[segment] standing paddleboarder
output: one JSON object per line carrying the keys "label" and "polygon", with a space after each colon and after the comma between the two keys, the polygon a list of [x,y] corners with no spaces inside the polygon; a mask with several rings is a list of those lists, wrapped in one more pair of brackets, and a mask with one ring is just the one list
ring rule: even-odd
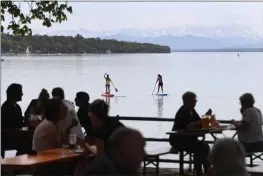
{"label": "standing paddleboarder", "polygon": [[159,89],[161,88],[163,94],[163,82],[162,77],[159,73],[157,77],[156,84],[158,81],[158,95],[159,93]]}
{"label": "standing paddleboarder", "polygon": [[106,94],[110,94],[110,85],[112,84],[114,87],[116,92],[118,92],[118,90],[114,85],[109,76],[110,75],[106,73],[105,72],[104,77],[106,81],[105,85],[106,89]]}

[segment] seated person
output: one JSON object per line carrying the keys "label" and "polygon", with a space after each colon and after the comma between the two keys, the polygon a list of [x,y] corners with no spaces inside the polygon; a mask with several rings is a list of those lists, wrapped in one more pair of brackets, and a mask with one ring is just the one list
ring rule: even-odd
{"label": "seated person", "polygon": [[61,147],[63,143],[63,138],[62,134],[59,133],[57,127],[57,123],[65,118],[66,108],[61,101],[62,100],[56,99],[51,99],[47,102],[45,114],[45,119],[39,124],[35,130],[33,138],[33,149],[37,151],[38,152],[42,151]]}
{"label": "seated person", "polygon": [[[62,133],[69,133],[71,132],[76,134],[79,138],[84,139],[85,139],[85,137],[80,125],[78,117],[73,103],[67,100],[65,100],[65,96],[63,88],[57,87],[52,90],[52,97],[56,99],[60,99],[67,108],[67,111],[65,119],[60,121],[58,124],[58,128],[61,134]],[[70,131],[68,130],[69,125],[72,125]]]}
{"label": "seated person", "polygon": [[124,126],[123,124],[116,119],[112,118],[109,118],[108,114],[109,110],[109,107],[104,100],[96,99],[90,106],[90,111],[89,115],[91,119],[93,128],[94,130],[94,136],[95,144],[99,153],[103,152],[107,145],[110,135],[117,129]]}
{"label": "seated person", "polygon": [[[169,141],[172,147],[189,152],[194,153],[194,159],[195,169],[197,176],[201,175],[202,169],[202,164],[206,173],[207,173],[210,166],[207,157],[208,159],[209,151],[210,153],[210,148],[208,144],[204,142],[199,141],[196,137],[180,137],[172,135],[170,135]],[[201,121],[200,117],[194,108],[195,108],[196,102],[197,102],[195,93],[191,92],[187,92],[182,96],[183,102],[183,104],[177,112],[175,116],[174,124],[172,129],[173,131],[178,130],[183,130],[191,128],[201,128]],[[210,108],[206,114],[210,116],[212,112]]]}
{"label": "seated person", "polygon": [[242,118],[240,122],[236,122],[235,120],[232,120],[233,124],[235,125],[237,129],[238,139],[244,146],[246,152],[263,152],[263,142],[262,121],[262,114],[260,110],[254,106],[255,101],[253,95],[249,93],[245,93],[240,97],[240,101],[242,112]]}
{"label": "seated person", "polygon": [[108,175],[115,176],[123,176],[121,175],[131,176],[138,175],[138,171],[145,156],[145,152],[144,148],[145,146],[145,142],[143,137],[141,133],[135,130],[129,129],[130,128],[121,127],[114,131],[110,137],[108,141],[107,149],[102,155],[98,156],[92,164],[81,170],[78,175],[83,176],[93,175],[94,176],[104,176]]}
{"label": "seated person", "polygon": [[[68,135],[70,135],[68,133],[64,134],[59,133],[58,128],[57,130],[57,125],[59,121],[64,120],[67,109],[67,108],[60,99],[51,99],[47,101],[45,114],[45,119],[39,124],[35,130],[33,138],[33,150],[35,150],[39,152],[52,149],[59,148],[64,144],[68,142],[69,141],[64,141],[64,139],[69,139]],[[87,152],[94,154],[95,154],[92,149],[91,151],[88,144],[87,146],[84,141],[79,138],[78,138],[77,142]],[[69,125],[69,131],[72,127],[72,125]]]}
{"label": "seated person", "polygon": [[31,101],[24,114],[25,116],[26,121],[28,121],[32,118],[30,117],[32,114],[37,115],[42,115],[44,110],[44,106],[45,102],[49,99],[49,94],[47,90],[46,89],[42,89],[38,97],[38,99],[34,99]]}
{"label": "seated person", "polygon": [[231,139],[221,139],[216,141],[214,145],[210,154],[209,159],[213,167],[212,170],[212,176],[250,176],[247,171],[246,168],[245,155],[246,157],[245,151],[243,147],[238,141]]}
{"label": "seated person", "polygon": [[80,107],[79,108],[77,112],[78,117],[81,125],[85,130],[86,136],[88,137],[93,135],[93,131],[92,124],[91,120],[89,116],[89,106],[90,106],[89,102],[90,98],[88,93],[84,92],[78,92],[76,95],[75,102],[76,106]]}

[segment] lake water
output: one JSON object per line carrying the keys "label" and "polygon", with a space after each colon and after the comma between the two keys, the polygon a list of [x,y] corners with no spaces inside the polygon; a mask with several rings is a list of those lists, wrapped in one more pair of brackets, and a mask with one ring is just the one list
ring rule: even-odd
{"label": "lake water", "polygon": [[[240,119],[239,107],[240,109],[239,97],[242,93],[251,92],[255,96],[256,102],[256,106],[262,110],[263,106],[263,83],[259,76],[263,74],[263,53],[240,53],[240,57],[237,57],[237,53],[173,53],[169,54],[122,54],[100,55],[70,56],[17,56],[1,57],[5,59],[1,64],[1,103],[5,102],[6,96],[5,92],[8,85],[15,82],[22,84],[24,93],[23,100],[19,103],[23,111],[25,110],[32,98],[36,98],[43,87],[50,91],[57,86],[61,86],[65,91],[66,99],[74,100],[76,92],[81,91],[85,91],[89,93],[92,100],[99,98],[104,98],[99,95],[104,91],[105,81],[103,77],[105,72],[109,74],[119,91],[116,96],[110,99],[110,115],[158,117],[173,117],[182,103],[181,96],[186,91],[192,91],[196,93],[198,97],[198,102],[196,108],[200,115],[206,112],[207,108],[211,108],[216,115],[218,119]],[[138,129],[147,137],[167,137],[164,132],[171,131],[172,123],[162,122],[138,122],[126,121],[125,124]],[[151,95],[156,81],[157,74],[162,74],[164,83],[164,90],[169,96],[160,98]]]}

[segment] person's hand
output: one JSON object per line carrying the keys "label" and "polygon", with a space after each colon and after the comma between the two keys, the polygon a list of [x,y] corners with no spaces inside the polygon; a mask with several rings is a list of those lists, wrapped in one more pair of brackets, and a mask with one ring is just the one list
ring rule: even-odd
{"label": "person's hand", "polygon": [[205,115],[212,115],[212,110],[209,108],[207,112],[206,111]]}

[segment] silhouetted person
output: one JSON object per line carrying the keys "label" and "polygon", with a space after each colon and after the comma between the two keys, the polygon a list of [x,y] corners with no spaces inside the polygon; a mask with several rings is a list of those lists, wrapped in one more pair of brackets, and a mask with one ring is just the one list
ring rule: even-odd
{"label": "silhouetted person", "polygon": [[67,109],[66,118],[58,123],[58,129],[59,129],[61,133],[75,133],[79,138],[84,139],[85,137],[80,125],[79,120],[76,113],[74,105],[71,101],[67,100],[65,100],[65,96],[63,88],[57,87],[52,90],[52,95],[54,99],[58,99],[62,100],[63,104],[66,105]]}
{"label": "silhouetted person", "polygon": [[[208,172],[210,165],[208,161],[208,157],[210,150],[210,148],[208,144],[204,142],[199,141],[196,137],[192,137],[180,136],[170,135],[169,141],[171,145],[172,146],[180,150],[181,150],[194,153],[194,161],[196,173],[197,176],[201,175],[202,169],[202,164],[204,167],[204,172]],[[196,102],[197,102],[195,93],[191,92],[187,92],[182,96],[183,102],[183,104],[177,112],[175,116],[174,124],[172,130],[173,131],[179,130],[196,129],[201,128],[201,119],[197,112],[195,110]],[[211,116],[212,111],[213,110],[209,109],[206,114]]]}
{"label": "silhouetted person", "polygon": [[90,98],[88,93],[84,92],[78,92],[76,95],[75,102],[76,106],[80,107],[79,108],[77,112],[78,117],[81,125],[85,130],[86,134],[86,136],[90,136],[93,135],[93,131],[92,124],[91,120],[89,116],[89,106],[90,106],[89,102]]}
{"label": "silhouetted person", "polygon": [[122,127],[114,131],[110,137],[108,141],[108,145],[104,153],[99,156],[86,170],[84,169],[80,176],[86,176],[90,175],[95,176],[104,176],[108,175],[115,176],[120,176],[124,175],[129,176],[134,176],[138,175],[138,171],[145,156],[145,152],[144,148],[145,146],[145,142],[143,137],[141,133],[136,130],[131,129]]}
{"label": "silhouetted person", "polygon": [[43,109],[43,105],[50,97],[50,96],[47,90],[46,89],[42,89],[38,97],[38,99],[35,99],[31,100],[31,101],[24,114],[25,116],[26,121],[27,123],[30,118],[30,115],[33,113],[39,115],[41,115],[42,114],[44,110]]}
{"label": "silhouetted person", "polygon": [[96,143],[95,141],[97,148],[97,153],[99,153],[103,152],[107,145],[110,135],[117,129],[124,126],[118,119],[114,118],[110,118],[108,114],[109,112],[109,107],[104,100],[98,99],[97,99],[90,104],[90,112],[89,114],[91,119],[94,132],[94,136]]}
{"label": "silhouetted person", "polygon": [[[21,84],[13,83],[8,87],[6,91],[7,95],[7,99],[3,104],[1,107],[1,129],[2,135],[1,140],[2,138],[1,149],[1,153],[2,157],[4,157],[5,145],[8,141],[9,142],[8,138],[9,137],[4,135],[3,130],[9,130],[23,127],[24,125],[24,119],[22,115],[22,112],[20,106],[16,103],[22,100],[23,93],[22,90],[22,86]],[[17,152],[20,153],[20,151]]]}

